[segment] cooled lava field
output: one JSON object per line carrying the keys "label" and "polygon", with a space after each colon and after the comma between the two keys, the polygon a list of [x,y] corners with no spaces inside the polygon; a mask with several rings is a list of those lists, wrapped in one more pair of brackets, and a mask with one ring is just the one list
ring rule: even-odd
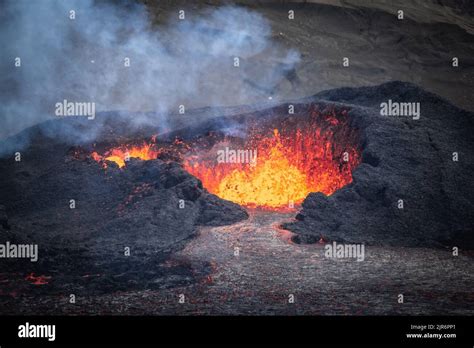
{"label": "cooled lava field", "polygon": [[[202,122],[182,128],[178,119],[165,127],[126,127],[127,113],[113,111],[97,114],[97,122],[77,119],[52,120],[27,129],[1,144],[11,153],[0,158],[0,243],[38,244],[39,260],[2,260],[0,298],[1,314],[415,314],[473,314],[474,184],[470,178],[474,168],[473,114],[415,85],[403,82],[389,82],[376,87],[330,89],[308,98],[264,106],[191,110],[186,117],[213,114]],[[421,103],[420,119],[380,116],[381,102],[396,98]],[[324,244],[333,242],[365,244],[365,261],[325,259]],[[234,148],[257,150],[256,162],[224,164],[217,162],[214,154]],[[72,135],[82,133],[95,134],[93,142]],[[400,292],[406,297],[403,306],[396,302]],[[77,297],[75,305],[68,302],[71,293]],[[459,255],[453,256],[453,248],[459,249]],[[22,142],[23,150],[14,150]]]}

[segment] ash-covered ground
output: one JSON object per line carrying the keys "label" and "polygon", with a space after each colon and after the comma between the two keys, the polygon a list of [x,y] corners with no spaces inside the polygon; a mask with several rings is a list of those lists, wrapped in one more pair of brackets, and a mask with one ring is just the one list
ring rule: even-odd
{"label": "ash-covered ground", "polygon": [[[271,23],[271,39],[284,47],[295,49],[301,53],[300,61],[286,77],[270,88],[257,82],[269,66],[277,66],[284,62],[277,60],[268,60],[266,54],[249,57],[242,61],[242,68],[248,77],[239,87],[255,91],[255,99],[245,102],[251,104],[257,103],[270,97],[281,100],[301,98],[326,90],[343,87],[358,87],[378,84],[394,80],[400,80],[414,83],[426,90],[441,96],[463,109],[474,111],[472,92],[474,85],[474,27],[473,22],[474,10],[471,0],[451,0],[376,0],[304,0],[236,0],[231,3],[243,6],[259,13]],[[193,14],[222,4],[221,0],[197,1],[183,0],[158,2],[142,0],[157,24],[163,23],[175,14],[177,8]],[[190,101],[194,106],[209,105],[204,98]],[[350,58],[350,67],[343,68],[342,57]],[[452,57],[458,57],[460,64],[455,69],[452,65]],[[404,10],[404,20],[397,19],[397,10]],[[288,20],[288,13],[292,9],[295,15],[294,20]],[[226,80],[235,78],[231,71],[224,76]],[[231,97],[224,105],[235,105]]]}
{"label": "ash-covered ground", "polygon": [[[472,216],[472,183],[468,180],[472,169],[472,114],[457,108],[448,102],[411,84],[394,82],[371,88],[332,90],[295,103],[295,115],[285,116],[287,104],[269,109],[249,111],[207,121],[199,126],[174,131],[172,136],[199,137],[232,121],[241,125],[253,120],[287,117],[304,118],[311,107],[329,105],[350,110],[351,126],[359,130],[361,137],[362,162],[353,173],[353,182],[328,198],[310,193],[301,210],[286,213],[250,211],[210,194],[174,160],[131,161],[123,170],[112,165],[107,170],[90,158],[91,144],[72,144],[50,131],[59,120],[28,130],[31,142],[18,163],[13,156],[0,159],[1,243],[38,243],[39,261],[1,259],[1,314],[108,314],[472,314],[473,309]],[[321,244],[297,244],[293,242],[318,242],[322,236],[324,240],[366,244],[365,261],[326,259]],[[383,101],[397,97],[422,103],[420,119],[382,117],[376,107]],[[103,114],[102,141],[144,138],[157,130],[116,128],[123,120]],[[95,127],[85,121],[72,121],[74,127]],[[397,197],[404,198],[404,210],[397,207]],[[459,161],[453,162],[451,153],[459,150]],[[69,303],[70,294],[76,294],[76,304]],[[398,294],[404,294],[404,304],[398,303]],[[179,207],[179,199],[184,199],[185,209]],[[459,255],[453,255],[453,246],[459,248]],[[71,210],[70,199],[77,205]],[[291,294],[295,303],[287,302]],[[293,230],[295,235],[280,226]]]}
{"label": "ash-covered ground", "polygon": [[[201,228],[198,236],[168,262],[169,267],[177,267],[183,263],[199,270],[203,263],[210,263],[210,273],[196,282],[171,288],[131,291],[123,290],[101,295],[78,295],[76,304],[70,304],[68,294],[56,294],[31,286],[29,293],[2,299],[2,312],[9,314],[59,314],[170,315],[351,315],[468,315],[474,313],[474,294],[472,288],[474,269],[472,252],[463,251],[456,258],[449,251],[425,248],[366,247],[366,259],[362,262],[346,259],[328,259],[324,257],[324,247],[320,244],[294,245],[288,232],[277,228],[280,223],[291,218],[293,213],[286,214],[251,211],[249,219],[230,226]],[[404,304],[398,303],[398,294],[404,294]],[[289,295],[294,295],[294,303],[289,303]]]}

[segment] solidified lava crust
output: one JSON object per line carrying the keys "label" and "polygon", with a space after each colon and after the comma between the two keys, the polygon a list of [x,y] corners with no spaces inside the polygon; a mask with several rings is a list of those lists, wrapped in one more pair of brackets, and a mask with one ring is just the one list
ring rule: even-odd
{"label": "solidified lava crust", "polygon": [[[126,291],[152,289],[159,291],[169,288],[192,288],[197,281],[215,282],[212,259],[188,260],[181,258],[176,263],[169,260],[197,237],[198,230],[206,226],[232,226],[216,230],[233,233],[233,225],[248,219],[248,213],[240,206],[209,193],[199,180],[184,169],[180,158],[171,155],[147,161],[131,158],[124,170],[111,164],[106,170],[89,156],[96,149],[92,144],[79,144],[60,132],[65,126],[85,132],[99,124],[101,128],[96,140],[97,144],[113,144],[150,138],[157,130],[127,128],[125,119],[107,113],[93,125],[80,120],[55,120],[29,129],[1,145],[10,148],[28,135],[29,146],[22,150],[22,161],[18,164],[10,157],[0,158],[0,243],[38,243],[40,256],[37,263],[3,259],[0,275],[2,287],[1,297],[9,299],[32,294],[60,294],[69,291],[98,295]],[[361,160],[351,173],[352,182],[328,195],[313,192],[308,194],[294,220],[282,225],[297,235],[293,238],[302,243],[313,243],[322,240],[389,246],[474,248],[472,229],[474,222],[474,183],[471,179],[474,166],[473,114],[459,109],[439,97],[408,83],[393,82],[370,88],[340,89],[324,92],[307,99],[294,102],[295,114],[291,116],[297,122],[304,120],[315,107],[348,110],[349,127],[358,130]],[[171,142],[178,138],[187,143],[210,140],[209,134],[225,134],[230,129],[237,134],[255,121],[271,123],[288,119],[288,103],[263,110],[251,109],[236,115],[209,119],[195,126],[168,132],[160,141]],[[421,119],[381,117],[379,104],[389,99],[396,100],[401,95],[405,101],[421,102]],[[459,152],[461,160],[453,161],[453,152]],[[399,209],[399,200],[403,200],[403,209]],[[71,198],[76,204],[71,210]],[[79,147],[86,152],[77,153]]]}

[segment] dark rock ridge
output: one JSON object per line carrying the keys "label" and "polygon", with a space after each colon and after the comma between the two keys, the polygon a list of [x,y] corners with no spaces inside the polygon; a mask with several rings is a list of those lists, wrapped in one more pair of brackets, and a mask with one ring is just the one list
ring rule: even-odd
{"label": "dark rock ridge", "polygon": [[[361,130],[363,163],[353,172],[353,182],[328,197],[320,193],[311,193],[304,201],[295,222],[286,223],[282,226],[297,234],[294,238],[297,242],[312,243],[321,238],[332,241],[400,246],[456,246],[462,249],[474,249],[474,181],[472,177],[474,170],[474,115],[458,108],[434,94],[426,92],[412,84],[399,82],[392,82],[373,87],[336,89],[320,93],[306,101],[311,102],[343,104],[349,107],[353,125]],[[380,116],[380,104],[389,100],[400,102],[420,102],[421,116],[418,121],[408,117]],[[453,152],[458,152],[459,160],[453,161]],[[403,200],[403,209],[399,209],[399,200]]]}
{"label": "dark rock ridge", "polygon": [[[377,245],[443,247],[474,248],[474,182],[471,177],[474,170],[474,115],[453,105],[444,99],[409,83],[395,81],[372,87],[335,89],[323,92],[311,97],[291,102],[295,110],[295,115],[288,116],[288,103],[253,111],[245,110],[242,114],[207,120],[196,126],[180,129],[169,134],[192,141],[211,132],[225,132],[245,135],[248,125],[258,122],[264,127],[270,127],[289,119],[304,120],[312,109],[323,109],[349,110],[350,126],[359,129],[362,154],[362,163],[353,171],[353,182],[328,197],[320,193],[310,193],[302,205],[302,209],[294,221],[282,225],[296,234],[294,241],[305,243],[317,243],[320,239]],[[380,104],[390,99],[394,102],[420,103],[421,116],[416,121],[413,117],[381,116]],[[453,152],[458,152],[459,160],[453,161]],[[403,200],[403,209],[399,209],[399,200]]]}
{"label": "dark rock ridge", "polygon": [[[74,145],[123,143],[148,137],[158,132],[151,127],[127,127],[127,114],[104,113],[97,116],[97,121],[92,123],[85,120],[53,120],[32,128],[0,145],[0,152],[9,154],[0,159],[0,243],[38,243],[39,259],[36,264],[26,260],[0,260],[0,273],[9,272],[8,281],[14,271],[23,279],[29,272],[51,276],[49,291],[56,286],[60,292],[73,287],[78,294],[83,289],[99,291],[176,286],[193,280],[209,268],[168,263],[169,257],[195,235],[197,226],[231,224],[246,218],[248,214],[239,206],[208,193],[202,186],[201,182],[183,170],[180,164],[161,160],[145,161],[131,160],[124,171],[111,164],[106,171],[88,156],[78,157]],[[302,100],[294,101],[295,113],[289,117],[287,103],[263,109],[256,107],[233,108],[228,116],[218,118],[208,115],[212,110],[195,110],[201,121],[198,125],[179,129],[175,125],[167,140],[177,136],[191,142],[212,132],[245,136],[248,125],[257,122],[270,126],[290,118],[294,124],[301,124],[312,108],[349,110],[350,126],[359,129],[363,162],[353,171],[353,182],[328,197],[320,193],[310,193],[294,221],[282,225],[296,234],[296,242],[311,243],[320,239],[381,245],[474,248],[474,182],[470,176],[474,171],[473,114],[462,110],[439,97],[408,83],[390,82],[379,86],[330,90]],[[401,102],[420,102],[422,118],[380,116],[380,104],[389,100]],[[22,162],[15,162],[12,155],[21,150]],[[70,199],[75,199],[76,209],[70,209]],[[459,161],[453,161],[453,152],[459,153]],[[185,202],[184,209],[178,208],[181,198]],[[130,256],[124,256],[126,247],[130,248]],[[399,199],[403,200],[403,210],[398,207]],[[79,137],[82,132],[91,137]],[[187,111],[190,119],[194,111]]]}
{"label": "dark rock ridge", "polygon": [[[61,291],[69,287],[77,293],[86,287],[91,291],[115,291],[131,287],[148,288],[173,286],[194,280],[197,272],[206,272],[206,265],[197,271],[186,265],[165,265],[170,254],[182,248],[188,240],[196,234],[197,226],[230,224],[248,217],[247,213],[238,205],[221,199],[203,189],[201,182],[186,172],[179,164],[174,162],[166,163],[160,160],[144,161],[131,159],[124,171],[111,163],[106,171],[90,157],[78,158],[70,145],[37,134],[32,137],[30,147],[21,151],[22,159],[18,163],[11,157],[0,159],[0,243],[38,243],[39,253],[38,262],[34,263],[28,260],[0,259],[0,272],[17,272],[20,278],[30,273],[51,276],[49,290],[56,287]],[[71,199],[75,199],[75,209],[70,208]],[[130,256],[126,256],[126,248],[130,248]],[[180,208],[180,200],[184,200],[184,207]],[[15,277],[9,276],[10,282]]]}

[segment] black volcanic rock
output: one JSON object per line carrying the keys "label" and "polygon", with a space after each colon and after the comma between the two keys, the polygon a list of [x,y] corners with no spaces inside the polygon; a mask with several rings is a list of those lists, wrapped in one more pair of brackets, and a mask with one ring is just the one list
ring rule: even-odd
{"label": "black volcanic rock", "polygon": [[[177,163],[158,160],[142,161],[132,158],[123,170],[111,162],[106,170],[88,156],[76,156],[69,145],[38,134],[31,139],[31,146],[21,151],[23,160],[15,162],[12,156],[0,159],[0,242],[39,244],[39,261],[34,263],[10,259],[1,260],[1,271],[42,274],[52,277],[51,285],[62,291],[68,287],[80,289],[93,281],[92,290],[100,292],[132,287],[143,288],[171,286],[190,281],[197,272],[186,266],[162,267],[171,254],[184,247],[187,241],[194,236],[198,225],[213,225],[230,224],[248,217],[247,213],[238,205],[220,199],[204,190],[200,181],[189,174]],[[75,200],[75,209],[70,208],[70,199]],[[89,275],[99,275],[92,281]],[[129,249],[130,257],[125,254]]]}
{"label": "black volcanic rock", "polygon": [[7,217],[5,206],[1,205],[0,206],[0,226],[4,229],[9,229],[10,227],[8,223],[8,215]]}
{"label": "black volcanic rock", "polygon": [[[9,155],[0,160],[0,242],[35,243],[39,245],[39,259],[37,263],[15,260],[0,260],[1,271],[22,276],[30,272],[52,276],[51,285],[62,292],[70,288],[76,291],[104,291],[124,289],[175,286],[191,281],[196,275],[196,270],[184,265],[164,266],[170,255],[182,248],[195,235],[197,226],[214,226],[234,223],[248,217],[247,213],[239,206],[208,193],[199,180],[188,173],[174,160],[130,161],[124,170],[111,163],[105,170],[88,155],[76,154],[77,148],[67,135],[58,136],[61,129],[76,129],[85,133],[96,125],[83,121],[53,120],[28,130],[28,147],[22,148],[14,138],[0,145]],[[474,182],[471,177],[474,171],[473,114],[459,109],[441,98],[408,83],[392,82],[375,87],[347,88],[328,91],[293,103],[296,112],[291,117],[303,125],[313,107],[349,110],[350,126],[359,129],[362,162],[353,172],[353,182],[328,197],[320,193],[308,194],[295,220],[282,226],[296,233],[295,242],[312,243],[321,239],[357,243],[403,246],[457,246],[462,249],[474,249]],[[287,118],[288,104],[283,104],[272,108],[249,111],[233,116],[204,120],[199,126],[176,129],[168,138],[179,137],[189,142],[226,127],[243,133],[248,124],[257,120],[269,125]],[[109,117],[102,120],[102,133],[96,141],[107,144],[116,137],[123,142],[150,136],[137,129],[128,135],[121,122]],[[380,103],[388,101],[421,102],[421,119],[415,120],[405,117],[380,116]],[[12,154],[21,151],[22,160],[16,163]],[[452,161],[453,152],[459,152],[459,162]],[[70,209],[70,199],[75,199],[76,208]],[[18,136],[18,140],[25,140],[26,131]],[[398,208],[399,199],[403,200],[403,209]],[[126,247],[131,256],[125,256]],[[52,134],[45,135],[45,128]]]}
{"label": "black volcanic rock", "polygon": [[199,224],[209,226],[217,226],[231,224],[246,219],[249,215],[241,209],[237,209],[238,205],[229,201],[224,200],[214,195],[210,195],[203,199],[199,199],[200,211],[200,215],[198,220]]}
{"label": "black volcanic rock", "polygon": [[[285,228],[297,233],[296,242],[314,242],[320,239],[357,243],[402,246],[457,246],[462,249],[474,249],[474,182],[471,177],[474,170],[474,115],[458,108],[448,102],[409,83],[392,82],[374,87],[336,89],[318,94],[310,101],[321,103],[341,103],[351,109],[350,114],[354,126],[360,129],[362,140],[362,163],[353,171],[353,182],[328,197],[320,193],[311,193],[302,204],[302,209],[294,222],[283,224]],[[380,116],[380,104],[389,100],[403,102],[419,102],[421,106],[421,117],[418,121],[408,117]],[[453,161],[453,152],[459,153],[459,161]],[[398,200],[403,200],[403,210],[398,207]]]}

